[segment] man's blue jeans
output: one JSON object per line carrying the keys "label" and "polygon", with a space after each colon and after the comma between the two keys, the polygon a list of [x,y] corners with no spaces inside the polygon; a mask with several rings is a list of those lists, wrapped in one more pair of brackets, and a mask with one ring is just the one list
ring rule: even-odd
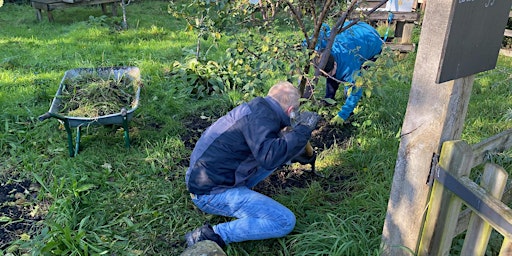
{"label": "man's blue jeans", "polygon": [[286,207],[271,198],[254,191],[250,189],[271,174],[272,171],[260,169],[246,184],[248,185],[229,189],[219,194],[203,195],[197,195],[192,200],[198,208],[207,213],[211,214],[238,218],[229,222],[223,223],[213,226],[214,231],[221,236],[225,243],[238,242],[250,240],[257,240],[282,237],[290,233],[293,229],[296,222],[295,215]]}

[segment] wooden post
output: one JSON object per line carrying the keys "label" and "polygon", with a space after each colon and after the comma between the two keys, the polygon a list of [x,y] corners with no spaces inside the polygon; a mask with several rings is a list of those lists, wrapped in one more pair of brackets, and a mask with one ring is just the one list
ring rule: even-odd
{"label": "wooden post", "polygon": [[410,23],[405,23],[403,26],[401,41],[401,44],[411,44],[412,42],[412,38],[413,30],[415,25],[416,24],[408,22]]}
{"label": "wooden post", "polygon": [[501,256],[505,256],[512,255],[512,239],[506,238],[505,237],[501,248],[500,251],[499,255]]}
{"label": "wooden post", "polygon": [[103,4],[100,4],[102,9],[102,13],[106,15],[107,13],[107,4],[105,3],[101,3]]}
{"label": "wooden post", "polygon": [[[461,209],[462,201],[447,188],[442,184],[436,181],[433,187],[428,206],[428,212],[421,237],[421,242],[418,251],[418,255],[448,255],[459,215]],[[465,141],[446,141],[443,145],[439,161],[439,166],[456,177],[467,176],[470,172],[471,168],[472,152],[471,148]]]}
{"label": "wooden post", "polygon": [[473,82],[474,75],[438,84],[436,82],[438,68],[443,57],[442,46],[449,30],[449,18],[453,5],[452,1],[434,0],[429,0],[426,10],[419,43],[409,99],[401,134],[401,140],[399,148],[382,237],[383,255],[410,255],[410,251],[417,250],[430,190],[427,182],[431,166],[433,155],[439,152],[442,142],[460,138],[466,113]]}
{"label": "wooden post", "polygon": [[38,21],[41,21],[42,20],[42,16],[41,11],[40,9],[35,9],[36,11],[36,17]]}
{"label": "wooden post", "polygon": [[[462,249],[460,256],[461,255],[485,255],[486,248],[492,231],[492,226],[481,218],[476,213],[472,213],[469,224],[468,229]],[[489,163],[485,165],[484,173],[481,180],[480,186],[487,190],[490,194],[498,199],[501,199],[507,182],[508,176],[507,172],[501,167],[494,164]]]}
{"label": "wooden post", "polygon": [[[411,45],[412,43],[412,37],[413,31],[415,24],[413,23],[408,22],[403,25],[402,31],[402,35],[400,44]],[[400,57],[403,58],[407,55],[404,53],[400,53]]]}
{"label": "wooden post", "polygon": [[112,5],[112,15],[113,17],[117,16],[117,2],[113,2]]}

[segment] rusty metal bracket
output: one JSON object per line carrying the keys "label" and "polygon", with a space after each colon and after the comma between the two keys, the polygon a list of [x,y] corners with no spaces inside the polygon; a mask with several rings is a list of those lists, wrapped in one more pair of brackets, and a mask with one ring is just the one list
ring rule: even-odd
{"label": "rusty metal bracket", "polygon": [[437,171],[439,158],[439,154],[434,153],[432,159],[430,170],[427,180],[426,184],[430,187],[432,187],[434,179],[434,175],[435,176]]}

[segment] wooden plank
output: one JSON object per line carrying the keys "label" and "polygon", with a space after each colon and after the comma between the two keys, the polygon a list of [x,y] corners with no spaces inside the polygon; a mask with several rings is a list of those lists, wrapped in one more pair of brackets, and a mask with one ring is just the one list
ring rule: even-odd
{"label": "wooden plank", "polygon": [[415,49],[415,45],[413,44],[401,44],[387,43],[386,42],[385,47],[391,48],[389,49],[394,50],[402,52],[413,52]]}
{"label": "wooden plank", "polygon": [[[507,238],[512,238],[512,210],[505,204],[468,178],[467,175],[458,177],[441,168],[441,170],[436,175],[436,182],[440,183],[444,183],[446,188],[451,190],[455,194],[461,198],[470,209],[486,221],[491,224],[491,226]],[[436,254],[428,254],[432,256]]]}
{"label": "wooden plank", "polygon": [[[466,205],[470,208],[482,218],[489,223],[490,223],[493,228],[504,236],[508,238],[512,238],[512,210],[506,205],[498,199],[488,193],[482,188],[467,177],[458,178],[458,180],[473,194],[480,199],[478,200],[484,204],[478,206],[478,208],[469,204]],[[490,207],[484,212],[480,212],[484,205]]]}
{"label": "wooden plank", "polygon": [[402,33],[402,37],[401,44],[411,44],[412,42],[412,37],[414,25],[413,23],[405,23],[403,27]]}
{"label": "wooden plank", "polygon": [[465,231],[467,230],[472,212],[471,209],[464,209],[459,215],[456,228],[454,234],[453,233],[453,238],[461,234]]}
{"label": "wooden plank", "polygon": [[36,18],[39,22],[40,21],[42,20],[42,16],[41,11],[40,9],[36,9]]}
{"label": "wooden plank", "polygon": [[473,154],[473,162],[470,168],[472,168],[482,163],[486,160],[487,154],[495,152],[503,152],[508,149],[512,148],[512,129],[510,129],[505,131],[484,140],[472,146]]}
{"label": "wooden plank", "polygon": [[[467,230],[467,229],[471,215],[471,209],[465,209],[460,213],[455,233],[454,232],[454,237],[461,234],[462,233]],[[510,205],[511,202],[512,204],[512,188],[507,188],[509,189],[505,189],[505,191],[502,196],[501,201],[506,205]],[[508,254],[508,255],[512,255],[512,254]]]}
{"label": "wooden plank", "polygon": [[[350,18],[359,18],[362,16],[369,20],[374,21],[384,21],[388,20],[389,14],[389,12],[385,11],[376,11],[371,14],[368,16],[365,15],[365,12],[361,11],[354,11],[353,13],[352,11]],[[419,21],[420,15],[420,13],[416,12],[392,12],[393,14],[393,21],[397,21],[412,22]]]}
{"label": "wooden plank", "polygon": [[[466,209],[460,213],[459,216],[456,229],[454,235],[454,237],[461,234],[465,231],[466,231],[469,224],[470,219],[471,215],[471,209]],[[512,189],[506,189],[501,199],[501,200],[505,205],[509,205],[512,201]],[[508,254],[508,255],[512,255],[512,254]]]}
{"label": "wooden plank", "polygon": [[500,49],[500,50],[499,54],[510,57],[512,57],[512,49]]}
{"label": "wooden plank", "polygon": [[38,2],[32,1],[31,3],[32,7],[39,11],[42,10],[48,11],[49,8],[47,3],[42,2]]}
{"label": "wooden plank", "polygon": [[34,3],[45,4],[50,4],[62,2],[61,0],[34,0],[30,1],[33,3],[36,2]]}
{"label": "wooden plank", "polygon": [[[492,226],[482,219],[476,213],[472,213],[468,228],[468,229],[460,255],[484,255],[487,247],[492,230]],[[490,196],[493,196],[498,199],[501,199],[507,182],[508,176],[507,172],[500,166],[488,162],[485,166],[483,175],[481,181],[480,186],[488,192]]]}
{"label": "wooden plank", "polygon": [[466,176],[457,177],[442,168],[438,168],[436,175],[436,182],[441,183],[454,194],[464,201],[466,205],[481,217],[491,224],[491,226],[504,236],[510,238],[512,237],[512,209],[497,199],[471,180]]}
{"label": "wooden plank", "polygon": [[510,29],[505,29],[504,36],[507,37],[512,37],[512,30]]}
{"label": "wooden plank", "polygon": [[502,244],[499,255],[502,256],[507,256],[512,255],[512,239],[506,238],[505,238]]}
{"label": "wooden plank", "polygon": [[[417,254],[420,255],[448,255],[451,245],[462,203],[462,201],[440,182],[436,178],[430,197],[429,205],[425,221]],[[470,171],[469,162],[472,156],[471,147],[464,141],[456,140],[458,141],[448,141],[444,142],[441,151],[439,162],[439,167],[452,172],[452,175],[459,177],[468,175]]]}

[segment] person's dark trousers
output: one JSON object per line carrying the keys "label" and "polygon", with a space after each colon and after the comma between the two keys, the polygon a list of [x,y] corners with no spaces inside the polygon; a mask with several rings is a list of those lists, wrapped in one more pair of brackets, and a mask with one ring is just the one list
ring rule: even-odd
{"label": "person's dark trousers", "polygon": [[339,87],[339,83],[334,80],[330,78],[326,78],[326,85],[325,98],[329,98],[334,100],[335,98],[336,93]]}

